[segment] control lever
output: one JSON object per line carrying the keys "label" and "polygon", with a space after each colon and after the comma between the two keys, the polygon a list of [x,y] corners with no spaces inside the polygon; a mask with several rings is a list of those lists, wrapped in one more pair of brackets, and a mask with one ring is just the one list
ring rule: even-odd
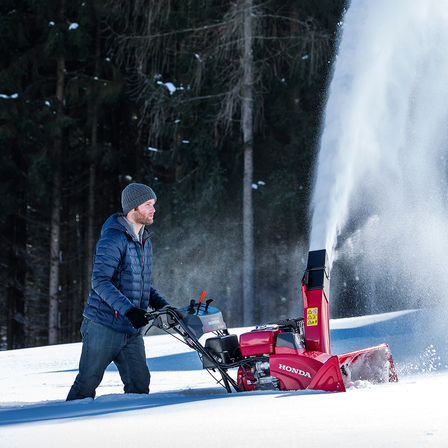
{"label": "control lever", "polygon": [[210,299],[206,300],[205,312],[204,310],[205,314],[208,310],[210,303],[213,302],[214,299]]}
{"label": "control lever", "polygon": [[195,305],[196,303],[194,299],[193,298],[190,302],[188,309],[187,308],[188,313],[193,314],[195,311]]}
{"label": "control lever", "polygon": [[206,294],[206,291],[203,291],[201,295],[201,297],[198,305],[196,314],[198,315],[199,313],[200,308],[204,298]]}

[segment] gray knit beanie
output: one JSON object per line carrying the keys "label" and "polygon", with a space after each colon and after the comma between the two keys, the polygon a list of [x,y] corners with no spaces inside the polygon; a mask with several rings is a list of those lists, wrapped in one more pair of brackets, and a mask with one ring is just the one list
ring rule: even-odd
{"label": "gray knit beanie", "polygon": [[132,183],[125,187],[122,193],[121,199],[123,211],[124,215],[126,215],[133,209],[137,207],[147,201],[152,199],[157,200],[156,194],[154,192],[149,186],[142,184],[136,183]]}

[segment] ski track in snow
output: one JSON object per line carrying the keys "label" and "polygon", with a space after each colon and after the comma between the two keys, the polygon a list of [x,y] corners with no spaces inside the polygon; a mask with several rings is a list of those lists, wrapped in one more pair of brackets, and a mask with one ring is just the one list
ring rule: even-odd
{"label": "ski track in snow", "polygon": [[[400,312],[331,321],[332,352],[336,354],[385,342],[390,345],[399,374],[399,383],[373,385],[367,382],[359,382],[345,393],[327,393],[316,391],[295,391],[285,392],[267,391],[227,394],[201,366],[197,354],[168,335],[153,335],[145,338],[148,360],[152,375],[150,395],[124,395],[117,370],[113,364],[108,368],[95,400],[89,399],[72,402],[63,401],[77,373],[81,344],[77,343],[0,352],[0,447],[51,447],[55,446],[76,447],[83,443],[87,446],[128,447],[132,444],[148,444],[152,446],[217,447],[240,447],[256,443],[294,446],[395,447],[448,447],[447,383],[448,379],[448,340],[443,330],[445,322],[436,322],[434,310],[409,310]],[[240,333],[248,329],[235,329],[230,332]]]}

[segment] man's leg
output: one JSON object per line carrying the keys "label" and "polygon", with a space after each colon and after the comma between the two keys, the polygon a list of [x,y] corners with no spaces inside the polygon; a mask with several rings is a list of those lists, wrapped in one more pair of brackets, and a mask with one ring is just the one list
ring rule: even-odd
{"label": "man's leg", "polygon": [[146,361],[146,356],[143,338],[141,335],[128,335],[126,344],[114,360],[124,384],[124,393],[134,393],[145,394],[149,393],[150,373]]}
{"label": "man's leg", "polygon": [[102,325],[84,318],[81,328],[82,339],[83,341],[82,352],[79,365],[79,372],[72,387],[67,397],[67,401],[90,397],[94,398],[96,389],[102,380],[105,370],[119,352],[125,341],[125,335],[117,332]]}

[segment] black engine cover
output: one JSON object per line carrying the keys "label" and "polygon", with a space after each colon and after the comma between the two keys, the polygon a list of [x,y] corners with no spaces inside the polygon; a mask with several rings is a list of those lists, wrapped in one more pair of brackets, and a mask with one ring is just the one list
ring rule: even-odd
{"label": "black engine cover", "polygon": [[[218,364],[224,364],[233,362],[237,360],[241,357],[239,348],[238,337],[234,333],[229,335],[226,335],[208,338],[205,342],[205,348],[208,352]],[[216,366],[212,360],[205,356],[204,356],[202,360],[204,368],[212,368]]]}

